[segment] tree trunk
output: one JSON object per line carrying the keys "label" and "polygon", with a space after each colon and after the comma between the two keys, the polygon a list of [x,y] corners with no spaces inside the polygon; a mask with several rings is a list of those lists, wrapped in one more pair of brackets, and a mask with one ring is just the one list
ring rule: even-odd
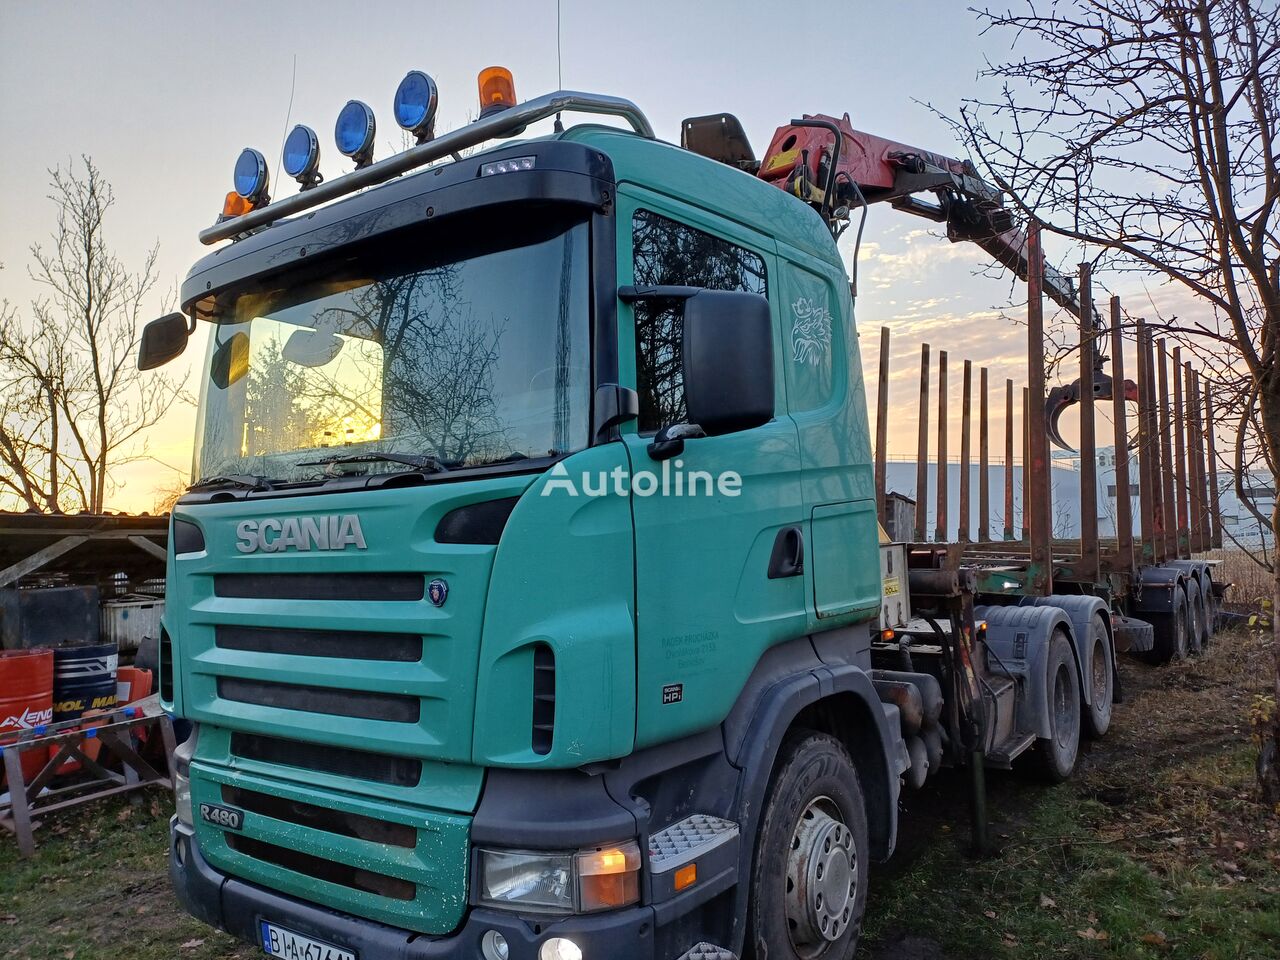
{"label": "tree trunk", "polygon": [[[1271,521],[1273,538],[1272,566],[1271,629],[1273,654],[1275,658],[1270,722],[1263,722],[1259,728],[1260,750],[1257,762],[1257,773],[1263,801],[1280,809],[1280,499],[1274,499]],[[1280,373],[1262,379],[1261,405],[1263,440],[1270,455],[1270,463],[1277,463],[1276,454],[1280,452],[1280,381]],[[1272,488],[1276,489],[1278,477],[1272,476]]]}

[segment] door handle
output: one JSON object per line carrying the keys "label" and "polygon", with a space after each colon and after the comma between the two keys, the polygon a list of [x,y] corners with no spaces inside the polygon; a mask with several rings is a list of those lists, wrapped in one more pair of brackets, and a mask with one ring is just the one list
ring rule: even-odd
{"label": "door handle", "polygon": [[779,530],[772,549],[768,569],[768,579],[778,579],[802,575],[804,568],[804,543],[802,529],[798,526],[790,526]]}

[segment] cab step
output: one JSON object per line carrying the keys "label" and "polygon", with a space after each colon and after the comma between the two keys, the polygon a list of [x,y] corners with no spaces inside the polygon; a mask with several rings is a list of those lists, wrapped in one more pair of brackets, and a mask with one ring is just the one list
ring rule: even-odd
{"label": "cab step", "polygon": [[669,871],[702,857],[721,846],[736,840],[739,834],[738,824],[712,815],[696,814],[672,824],[649,837],[649,855],[651,873],[661,873]]}
{"label": "cab step", "polygon": [[736,882],[740,851],[739,824],[708,814],[695,814],[673,824],[650,836],[648,846],[652,894],[654,901],[660,903],[696,886],[701,888],[707,895],[727,888]]}
{"label": "cab step", "polygon": [[1011,769],[1013,761],[1030,747],[1036,741],[1035,733],[1029,733],[1020,738],[1007,740],[986,757],[986,766],[1001,769]]}
{"label": "cab step", "polygon": [[736,955],[728,949],[708,942],[700,942],[681,955],[680,960],[738,960]]}

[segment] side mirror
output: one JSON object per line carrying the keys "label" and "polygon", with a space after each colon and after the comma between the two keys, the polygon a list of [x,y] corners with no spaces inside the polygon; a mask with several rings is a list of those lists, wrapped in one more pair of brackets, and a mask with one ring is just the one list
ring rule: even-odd
{"label": "side mirror", "polygon": [[708,437],[749,429],[766,423],[774,417],[774,333],[767,298],[754,293],[703,290],[685,301],[683,329],[683,375],[688,421],[701,427]]}
{"label": "side mirror", "polygon": [[210,362],[210,381],[220,389],[226,389],[244,377],[249,371],[250,340],[249,335],[241,331],[235,333],[227,340],[217,345]]}
{"label": "side mirror", "polygon": [[139,370],[150,370],[166,364],[184,352],[190,333],[187,317],[178,311],[147,323],[143,329],[139,344],[139,351],[137,365]]}

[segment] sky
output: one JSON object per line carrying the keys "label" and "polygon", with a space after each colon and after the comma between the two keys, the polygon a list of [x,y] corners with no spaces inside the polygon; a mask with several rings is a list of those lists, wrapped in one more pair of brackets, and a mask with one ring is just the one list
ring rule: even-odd
{"label": "sky", "polygon": [[[854,127],[946,154],[958,150],[946,125],[927,105],[954,116],[962,98],[980,91],[983,57],[1007,54],[1007,38],[983,37],[964,0],[851,0],[798,19],[777,3],[655,0],[643,4],[561,0],[559,65],[555,0],[473,3],[399,2],[117,2],[105,4],[0,1],[0,129],[6,130],[6,149],[0,152],[0,297],[18,306],[20,318],[39,291],[27,274],[30,244],[47,238],[54,221],[47,171],[89,153],[114,188],[116,203],[106,227],[111,244],[127,264],[138,264],[151,246],[159,243],[156,317],[176,305],[165,297],[204,250],[195,235],[219,213],[236,157],[245,145],[259,148],[272,166],[274,196],[291,194],[293,183],[275,171],[284,136],[294,123],[308,123],[321,137],[321,171],[330,179],[346,169],[330,138],[336,113],[349,98],[366,100],[379,118],[376,156],[385,157],[401,144],[390,110],[394,88],[408,69],[425,69],[441,88],[437,130],[459,127],[476,114],[476,73],[492,63],[511,68],[521,100],[561,87],[628,97],[645,110],[660,138],[677,141],[682,118],[727,110],[738,115],[759,155],[776,127],[803,113],[850,114]],[[1025,382],[1025,331],[1000,317],[1021,294],[1008,280],[981,274],[985,256],[970,244],[951,245],[934,225],[885,208],[872,208],[861,249],[857,314],[873,405],[878,327],[893,330],[890,455],[914,455],[919,345],[924,338],[950,351],[952,391],[959,391],[961,358],[992,367],[992,410],[1004,408],[994,389],[1007,376]],[[195,408],[177,403],[136,453],[146,457],[117,470],[112,509],[147,510],[189,472]],[[180,375],[202,358],[198,337],[174,370]],[[1080,254],[1049,245],[1050,255],[1072,269]],[[850,262],[852,229],[840,246]]]}

